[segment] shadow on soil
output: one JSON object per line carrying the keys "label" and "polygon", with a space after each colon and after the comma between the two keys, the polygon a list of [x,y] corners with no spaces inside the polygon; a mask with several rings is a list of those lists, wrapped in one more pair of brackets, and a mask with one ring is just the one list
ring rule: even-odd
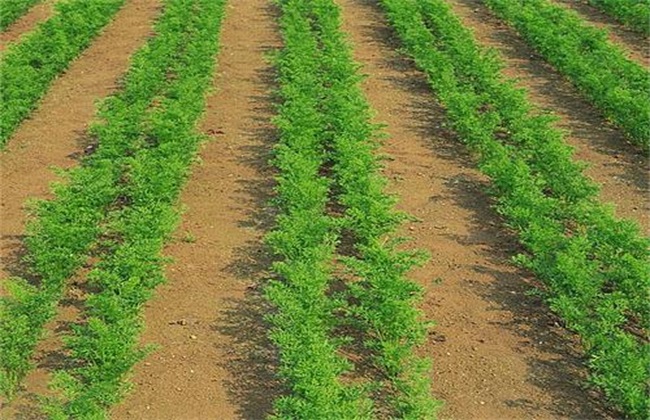
{"label": "shadow on soil", "polygon": [[[250,283],[243,299],[230,299],[213,324],[214,330],[230,338],[228,348],[219,348],[223,353],[228,355],[222,363],[223,367],[229,371],[233,379],[225,383],[229,396],[235,406],[239,407],[238,416],[244,418],[264,418],[272,412],[274,400],[284,391],[276,377],[278,358],[274,347],[268,338],[269,325],[263,318],[273,310],[263,296],[263,287],[270,275],[269,269],[273,261],[272,254],[261,240],[254,240],[241,247],[234,249],[234,262],[227,267],[228,272],[243,282]],[[253,139],[253,145],[240,147],[236,154],[240,164],[254,169],[258,176],[239,180],[239,190],[245,198],[241,204],[249,211],[245,218],[238,223],[241,228],[255,230],[262,236],[271,230],[275,217],[274,209],[269,202],[273,193],[274,173],[268,162],[271,157],[271,150],[277,139],[277,133],[269,121],[274,112],[270,91],[275,84],[275,71],[270,65],[257,74],[254,82],[261,92],[268,93],[249,97],[249,101],[255,103],[256,107],[249,117],[251,129],[243,134]],[[275,19],[277,12],[273,6],[269,6],[264,10]],[[267,54],[273,51],[272,47],[262,47],[262,53]]]}
{"label": "shadow on soil", "polygon": [[[486,267],[477,265],[470,268],[476,272],[489,275],[495,281],[485,282],[467,281],[466,289],[491,303],[494,311],[509,311],[512,315],[512,321],[499,325],[522,337],[523,346],[533,348],[535,354],[544,354],[544,359],[528,357],[528,381],[549,393],[554,398],[551,407],[541,407],[539,403],[525,399],[514,399],[502,402],[506,405],[524,409],[534,416],[536,411],[543,409],[549,410],[558,416],[580,418],[599,418],[618,417],[605,406],[601,395],[584,389],[585,373],[583,357],[576,337],[561,327],[560,322],[540,297],[530,294],[531,289],[540,286],[532,279],[533,275],[522,270],[502,272]],[[434,155],[469,169],[474,169],[476,164],[446,121],[443,108],[437,103],[424,75],[415,70],[415,66],[410,60],[396,54],[387,57],[384,65],[398,71],[401,77],[386,79],[400,89],[410,94],[412,102],[408,110],[412,124],[411,128]],[[460,177],[447,179],[446,185],[449,191],[449,197],[472,214],[472,222],[469,228],[470,234],[462,236],[452,236],[453,240],[463,245],[483,244],[483,257],[497,267],[509,264],[510,258],[521,250],[514,234],[504,227],[504,222],[492,208],[493,201],[486,193],[488,182],[473,176],[464,175]],[[399,42],[385,20],[371,19],[371,23],[365,28],[367,37],[393,51],[400,48]],[[359,4],[383,17],[383,12],[374,0],[358,0]],[[598,146],[612,148],[614,144],[601,135]],[[638,181],[639,170],[630,168],[630,175]],[[547,71],[538,73],[539,77],[547,77]],[[586,126],[590,123],[581,118],[581,123]]]}

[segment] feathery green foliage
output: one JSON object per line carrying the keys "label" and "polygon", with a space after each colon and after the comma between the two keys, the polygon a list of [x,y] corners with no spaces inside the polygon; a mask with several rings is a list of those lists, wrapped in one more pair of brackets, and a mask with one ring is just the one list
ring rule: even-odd
{"label": "feathery green foliage", "polygon": [[4,30],[26,13],[33,6],[43,0],[0,0],[0,30]]}
{"label": "feathery green foliage", "polygon": [[[108,407],[119,401],[128,387],[125,380],[133,365],[147,352],[139,346],[138,337],[142,324],[140,312],[155,287],[164,280],[162,249],[166,239],[171,235],[177,223],[176,202],[202,138],[196,131],[196,124],[205,107],[204,96],[212,78],[225,0],[167,0],[167,11],[170,21],[175,23],[176,32],[166,33],[181,47],[167,67],[164,76],[165,84],[156,96],[156,104],[149,107],[142,117],[139,139],[145,144],[135,151],[122,171],[122,181],[118,187],[122,206],[112,209],[107,218],[106,235],[112,238],[99,255],[101,259],[89,275],[89,281],[95,291],[86,301],[85,320],[66,341],[76,368],[56,372],[52,385],[61,391],[63,397],[49,403],[47,410],[54,418],[104,418]],[[157,69],[157,57],[149,56],[151,70]]]}
{"label": "feathery green foliage", "polygon": [[[397,251],[391,236],[404,217],[393,210],[394,198],[382,192],[386,181],[379,175],[380,166],[376,155],[376,128],[370,122],[370,111],[358,85],[360,77],[340,27],[339,8],[330,0],[286,0],[280,2],[282,12],[281,25],[285,46],[278,58],[282,102],[276,122],[281,135],[274,162],[279,171],[277,203],[281,211],[277,227],[268,237],[268,242],[280,260],[273,268],[279,278],[268,285],[267,295],[278,311],[269,318],[273,326],[271,336],[280,351],[280,373],[291,393],[276,402],[276,415],[281,418],[366,418],[372,415],[367,393],[376,384],[342,386],[340,377],[352,368],[348,361],[337,354],[337,346],[350,339],[345,337],[330,338],[341,322],[357,327],[377,369],[385,378],[381,395],[388,395],[391,414],[403,418],[433,418],[437,404],[431,399],[427,363],[414,355],[414,348],[423,340],[425,328],[415,307],[421,290],[404,276],[421,255]],[[332,268],[336,259],[338,237],[343,234],[350,235],[358,255],[340,255],[351,275],[346,292],[332,293]],[[327,216],[328,203],[333,200],[345,210],[341,217]],[[334,314],[348,314],[341,319]]]}
{"label": "feathery green foliage", "polygon": [[[152,235],[160,235],[162,231],[153,225],[142,225],[148,212],[143,212],[140,221],[125,209],[137,203],[134,191],[158,191],[158,197],[148,199],[160,204],[146,211],[156,212],[154,221],[165,226],[163,231],[173,225],[172,210],[161,210],[160,206],[171,206],[171,199],[178,191],[183,168],[187,167],[192,155],[173,157],[174,161],[153,161],[150,155],[162,142],[160,138],[176,135],[188,143],[181,146],[164,143],[162,154],[178,149],[179,153],[195,147],[196,135],[187,135],[188,128],[196,119],[202,108],[202,95],[210,70],[222,3],[212,1],[210,6],[199,8],[194,0],[168,0],[164,12],[155,27],[157,34],[133,57],[131,67],[124,80],[124,90],[105,101],[99,113],[102,122],[92,127],[92,133],[98,142],[97,151],[84,159],[80,167],[69,171],[66,182],[54,187],[55,199],[43,202],[38,206],[35,220],[30,223],[26,242],[28,253],[26,261],[40,284],[35,287],[20,279],[6,282],[11,295],[0,301],[0,385],[4,394],[11,395],[31,366],[30,359],[36,344],[42,336],[44,324],[54,316],[59,301],[65,291],[67,279],[84,263],[91,252],[131,252],[116,248],[125,241],[124,235],[143,231]],[[193,22],[192,14],[205,9],[212,12],[204,18],[212,21]],[[138,258],[148,258],[149,263],[161,260],[158,256],[137,252]],[[133,217],[129,226],[125,225],[127,217]],[[154,275],[148,284],[157,283]],[[132,260],[125,257],[124,264]],[[98,283],[102,277],[96,274]]]}
{"label": "feathery green foliage", "polygon": [[332,0],[312,0],[310,6],[312,19],[322,50],[323,79],[327,86],[324,97],[321,102],[326,136],[337,192],[335,198],[344,210],[345,215],[341,223],[343,230],[351,235],[357,254],[346,256],[344,260],[357,281],[350,284],[350,293],[356,303],[348,309],[362,328],[366,347],[372,352],[374,363],[386,378],[383,385],[394,417],[409,419],[434,418],[438,403],[432,399],[428,362],[414,354],[415,347],[423,343],[426,332],[421,313],[416,307],[422,293],[421,287],[410,281],[405,275],[412,266],[421,262],[423,257],[420,253],[399,251],[396,247],[399,242],[394,237],[395,231],[406,216],[394,211],[395,198],[383,192],[387,180],[380,174],[380,163],[376,153],[378,129],[370,123],[371,115],[369,107],[359,86],[361,80],[349,46],[341,30],[340,10]]}
{"label": "feathery green foliage", "polygon": [[2,148],[21,122],[31,113],[54,79],[68,67],[71,61],[89,46],[91,42],[124,4],[124,0],[104,0],[98,1],[72,0],[56,4],[57,13],[22,39],[19,43],[11,45],[1,58],[0,65],[0,136],[0,148]]}
{"label": "feathery green foliage", "polygon": [[650,1],[646,0],[589,0],[589,3],[616,19],[625,25],[638,32],[648,35],[650,34]]}
{"label": "feathery green foliage", "polygon": [[631,141],[640,146],[646,154],[650,149],[650,72],[639,64],[625,57],[623,51],[608,40],[606,31],[590,26],[574,12],[554,4],[547,0],[483,0],[495,13],[514,27],[530,45],[534,47],[541,55],[585,94],[598,109],[616,125],[623,129]]}
{"label": "feathery green foliage", "polygon": [[650,348],[644,339],[636,336],[630,329],[639,329],[646,335],[649,328],[650,278],[648,240],[642,236],[634,223],[615,219],[610,208],[598,203],[597,188],[581,174],[580,166],[571,160],[571,150],[563,143],[561,133],[551,126],[552,117],[536,114],[523,93],[501,75],[501,62],[493,51],[485,51],[478,47],[471,34],[442,0],[383,0],[382,4],[406,49],[429,78],[429,82],[446,108],[448,116],[459,135],[478,156],[481,170],[493,180],[491,192],[497,200],[497,209],[517,233],[527,252],[516,260],[532,270],[548,285],[548,297],[551,307],[563,317],[567,325],[581,336],[589,357],[593,382],[602,388],[613,403],[631,416],[640,418],[649,411],[648,370],[650,366]]}
{"label": "feathery green foliage", "polygon": [[276,64],[279,74],[281,104],[274,122],[280,135],[273,162],[278,171],[276,204],[280,211],[275,229],[265,239],[279,259],[272,268],[278,278],[270,282],[266,288],[266,296],[277,310],[268,318],[272,325],[270,336],[279,349],[280,359],[279,373],[291,392],[274,403],[277,418],[343,419],[369,418],[370,403],[361,388],[343,384],[341,376],[351,369],[351,364],[336,352],[342,341],[332,338],[332,331],[335,325],[334,310],[341,305],[328,295],[332,280],[333,254],[338,240],[333,219],[326,214],[330,181],[319,174],[326,158],[324,140],[321,133],[323,122],[318,105],[324,91],[319,72],[319,54],[316,42],[303,13],[305,2],[301,0],[287,0],[280,3],[282,11],[280,23],[284,46],[277,58]]}

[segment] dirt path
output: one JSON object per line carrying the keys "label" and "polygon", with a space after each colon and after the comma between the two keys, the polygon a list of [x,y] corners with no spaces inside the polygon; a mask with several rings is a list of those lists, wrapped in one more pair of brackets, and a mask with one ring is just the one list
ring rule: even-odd
{"label": "dirt path", "polygon": [[57,179],[51,166],[67,168],[73,166],[84,149],[84,134],[96,111],[96,101],[106,96],[113,91],[119,78],[128,68],[130,56],[140,47],[151,32],[152,23],[159,10],[160,0],[135,0],[128,3],[116,16],[106,29],[80,57],[72,63],[69,69],[53,83],[39,106],[28,119],[23,122],[0,155],[0,172],[2,183],[0,194],[0,256],[2,263],[1,279],[8,275],[6,267],[12,265],[15,254],[20,248],[26,217],[24,206],[27,199],[49,197],[49,184]]}
{"label": "dirt path", "polygon": [[371,104],[378,113],[377,120],[386,123],[390,137],[382,150],[392,157],[387,163],[385,173],[393,182],[391,187],[400,197],[399,208],[417,217],[419,221],[406,226],[405,234],[414,238],[413,246],[428,250],[432,255],[431,261],[412,275],[427,289],[423,307],[428,318],[435,320],[438,324],[423,350],[434,361],[433,394],[447,403],[440,417],[458,419],[588,418],[606,418],[610,416],[596,399],[581,389],[584,373],[571,336],[557,326],[545,305],[537,298],[526,296],[531,278],[509,265],[508,259],[516,250],[516,243],[503,229],[483,191],[485,180],[476,170],[460,142],[442,127],[443,113],[435,102],[422,75],[395,51],[399,48],[374,0],[338,0],[343,8],[344,25],[356,47],[355,56],[368,76],[363,87]]}
{"label": "dirt path", "polygon": [[465,24],[472,29],[479,43],[496,49],[503,57],[507,66],[504,72],[507,76],[519,79],[519,84],[529,92],[529,99],[537,106],[550,110],[560,118],[558,126],[567,131],[566,141],[576,149],[575,158],[587,162],[590,166],[585,173],[602,186],[602,198],[604,202],[615,203],[617,216],[639,221],[645,234],[650,234],[650,178],[646,158],[634,147],[625,142],[622,131],[611,127],[593,106],[565,79],[560,75],[527,45],[515,32],[494,16],[480,0],[447,0]]}
{"label": "dirt path", "polygon": [[14,42],[23,35],[31,31],[40,23],[48,19],[54,13],[54,4],[57,0],[44,0],[44,1],[34,6],[25,14],[0,34],[0,52],[4,51],[7,46],[10,42]]}
{"label": "dirt path", "polygon": [[166,253],[177,261],[167,269],[168,284],[161,286],[146,309],[144,343],[158,343],[161,347],[136,368],[133,393],[113,413],[113,419],[200,419],[263,418],[270,410],[275,386],[269,372],[272,356],[265,338],[266,331],[260,320],[267,311],[259,295],[257,285],[265,276],[264,271],[270,264],[262,247],[262,237],[271,219],[266,203],[272,188],[272,174],[266,164],[274,137],[271,125],[271,65],[265,61],[265,53],[280,45],[273,14],[266,0],[230,1],[221,36],[222,49],[218,61],[219,76],[215,81],[216,93],[209,98],[207,114],[201,127],[215,138],[205,147],[180,200],[187,209],[177,235],[180,239],[166,247]]}
{"label": "dirt path", "polygon": [[646,67],[650,67],[650,42],[649,38],[626,27],[596,8],[583,1],[567,0],[553,0],[557,3],[576,12],[585,20],[594,26],[608,30],[610,40],[624,49],[628,57],[633,60]]}

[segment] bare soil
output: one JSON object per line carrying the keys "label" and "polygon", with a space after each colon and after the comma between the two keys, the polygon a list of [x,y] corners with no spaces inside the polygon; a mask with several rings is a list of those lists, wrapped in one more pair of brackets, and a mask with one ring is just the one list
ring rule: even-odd
{"label": "bare soil", "polygon": [[265,57],[266,53],[279,47],[279,36],[272,10],[264,0],[230,1],[220,37],[222,48],[217,61],[219,74],[214,83],[216,93],[210,97],[201,129],[213,138],[204,148],[180,200],[187,209],[176,235],[178,239],[166,247],[165,254],[175,259],[167,271],[168,283],[160,287],[145,311],[146,330],[142,341],[161,346],[145,362],[137,366],[134,377],[135,391],[111,413],[114,419],[220,419],[239,418],[262,419],[270,412],[277,386],[273,377],[274,356],[267,341],[263,316],[268,310],[260,296],[258,284],[265,278],[270,262],[261,240],[273,218],[267,202],[272,190],[273,175],[267,164],[275,137],[270,120],[272,116],[271,91],[273,75],[271,65]]}
{"label": "bare soil", "polygon": [[45,21],[54,14],[54,4],[56,0],[44,0],[31,8],[28,12],[17,20],[4,31],[0,33],[0,52],[5,50],[9,43],[15,42],[22,36],[30,32],[40,23]]}
{"label": "bare soil", "polygon": [[641,154],[639,147],[628,144],[622,131],[611,126],[607,121],[570,82],[556,71],[528,46],[516,32],[494,16],[480,0],[449,0],[455,13],[460,16],[465,25],[472,29],[479,43],[497,50],[505,60],[504,75],[518,80],[518,84],[527,90],[530,101],[538,107],[549,110],[560,118],[557,126],[566,131],[566,142],[576,149],[575,158],[589,164],[585,174],[602,186],[602,201],[615,204],[617,216],[637,221],[645,234],[650,234],[650,175],[647,158]]}
{"label": "bare soil", "polygon": [[[368,76],[363,87],[380,123],[386,123],[389,136],[381,150],[390,156],[383,171],[400,200],[398,207],[418,218],[404,227],[403,233],[413,239],[410,245],[430,252],[431,261],[411,274],[425,288],[424,315],[437,323],[421,352],[434,360],[432,394],[446,403],[440,417],[457,419],[614,418],[600,395],[584,388],[586,373],[577,339],[563,328],[540,298],[526,294],[536,282],[529,273],[514,268],[508,259],[519,251],[515,237],[504,228],[484,191],[487,183],[459,140],[446,127],[444,112],[419,71],[403,56],[386,20],[373,0],[337,0],[343,8],[344,27],[355,47],[355,56]],[[266,337],[264,318],[269,309],[259,293],[272,260],[262,241],[275,216],[268,201],[272,194],[274,173],[267,163],[277,136],[272,126],[274,74],[265,54],[280,46],[275,9],[265,0],[230,1],[221,34],[217,72],[200,129],[213,139],[205,144],[179,202],[185,208],[182,222],[164,253],[175,261],[167,267],[168,283],[160,287],[145,309],[143,344],[157,344],[157,350],[135,368],[132,393],[110,413],[113,419],[260,419],[269,414],[281,388],[274,376],[276,356]],[[84,133],[95,112],[94,101],[111,93],[131,54],[149,34],[161,0],[139,0],[128,3],[110,26],[53,86],[32,118],[22,125],[0,158],[2,177],[0,246],[5,276],[20,271],[19,257],[26,218],[23,204],[28,197],[49,197],[47,185],[57,178],[48,166],[71,167],[85,149]],[[498,48],[507,60],[506,74],[520,78],[534,102],[558,112],[580,157],[594,164],[588,174],[604,185],[604,199],[616,202],[620,214],[648,224],[648,180],[644,158],[624,142],[620,132],[610,127],[570,86],[476,0],[452,0],[455,9],[483,43]],[[60,334],[77,315],[74,286],[57,319],[50,327],[52,334],[38,350],[38,367],[26,382],[27,390],[17,403],[0,409],[0,418],[38,418],[34,394],[43,392],[50,371],[66,358],[56,350]]]}
{"label": "bare soil", "polygon": [[363,66],[362,71],[367,74],[364,89],[372,107],[377,111],[377,121],[386,123],[389,136],[382,151],[389,155],[384,174],[393,181],[390,188],[400,197],[399,208],[415,216],[418,220],[405,226],[404,234],[412,238],[412,246],[428,251],[433,256],[427,265],[415,271],[412,277],[425,287],[426,293],[422,308],[427,318],[437,324],[422,352],[433,359],[433,395],[446,403],[440,417],[458,419],[588,418],[612,418],[597,397],[581,388],[585,376],[575,339],[560,327],[546,305],[538,298],[525,295],[532,283],[530,275],[513,267],[508,258],[518,251],[514,238],[502,228],[500,220],[490,208],[490,200],[484,192],[486,181],[478,172],[461,143],[444,126],[444,112],[434,99],[423,76],[395,50],[400,47],[373,0],[338,0],[343,7],[344,27],[355,46],[355,57]]}

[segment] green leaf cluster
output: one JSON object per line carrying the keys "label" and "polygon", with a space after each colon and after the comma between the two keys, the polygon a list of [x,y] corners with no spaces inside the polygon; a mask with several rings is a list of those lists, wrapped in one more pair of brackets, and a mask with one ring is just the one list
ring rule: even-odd
{"label": "green leaf cluster", "polygon": [[372,117],[371,112],[359,85],[360,77],[349,46],[342,31],[339,7],[329,0],[315,0],[310,3],[312,20],[322,51],[321,65],[326,89],[321,104],[326,125],[323,134],[327,140],[335,184],[335,199],[344,210],[344,216],[340,222],[343,230],[352,238],[356,252],[343,259],[355,278],[350,284],[350,301],[355,302],[348,309],[355,322],[363,331],[366,346],[373,355],[375,364],[385,377],[383,381],[384,391],[389,397],[392,410],[391,416],[416,419],[433,418],[439,403],[431,398],[428,361],[415,356],[415,348],[424,341],[426,330],[420,311],[416,307],[422,293],[421,287],[408,279],[405,274],[415,265],[424,261],[422,253],[398,251],[399,240],[394,239],[395,231],[406,216],[393,209],[396,199],[383,191],[387,181],[380,173],[380,159],[377,155],[378,135],[377,127],[370,123]]}
{"label": "green leaf cluster", "polygon": [[4,30],[6,29],[19,18],[25,14],[33,6],[42,0],[0,0],[0,30]]}
{"label": "green leaf cluster", "polygon": [[[631,141],[641,147],[645,154],[650,150],[650,72],[642,66],[627,58],[622,50],[610,42],[605,31],[589,25],[577,14],[547,0],[483,0],[487,5],[499,16],[515,28],[527,42],[561,73],[583,92],[604,115],[625,132]],[[645,26],[649,27],[650,23],[646,18]]]}
{"label": "green leaf cluster", "polygon": [[319,70],[319,54],[317,42],[310,30],[309,22],[303,14],[308,4],[302,0],[287,0],[279,3],[281,10],[280,24],[284,47],[276,57],[281,103],[274,121],[279,133],[279,142],[275,148],[273,163],[278,171],[275,201],[279,211],[275,229],[267,236],[266,241],[279,260],[272,267],[277,277],[266,286],[265,294],[276,310],[268,318],[271,325],[270,336],[278,349],[280,357],[279,373],[290,393],[275,401],[275,418],[347,419],[370,418],[370,402],[360,387],[344,383],[341,376],[352,368],[351,364],[337,352],[342,341],[331,336],[336,323],[334,312],[341,304],[328,295],[331,284],[335,248],[338,238],[335,221],[326,213],[331,181],[320,173],[326,161],[326,147],[321,131],[324,123],[319,104],[323,94],[323,86]]}
{"label": "green leaf cluster", "polygon": [[625,25],[636,31],[650,36],[650,2],[647,0],[589,0],[590,4],[598,8],[607,14],[613,17]]}
{"label": "green leaf cluster", "polygon": [[650,369],[650,349],[646,339],[650,325],[650,272],[648,243],[634,223],[615,219],[611,209],[598,201],[597,188],[581,172],[581,165],[571,161],[571,151],[564,143],[561,133],[551,126],[552,118],[535,112],[525,98],[525,94],[500,74],[501,62],[494,52],[479,48],[471,33],[441,0],[382,0],[384,7],[406,50],[428,76],[430,84],[446,108],[448,116],[459,135],[478,156],[480,167],[492,180],[491,194],[497,199],[497,209],[518,235],[527,252],[516,260],[532,270],[548,285],[547,296],[553,310],[557,311],[569,327],[580,334],[589,358],[593,382],[602,388],[613,404],[633,417],[644,418],[650,406],[648,394],[648,373]]}
{"label": "green leaf cluster", "polygon": [[18,126],[36,107],[54,79],[66,69],[72,60],[81,54],[123,5],[125,0],[103,0],[99,1],[77,0],[56,3],[56,15],[39,25],[37,29],[22,38],[19,43],[11,45],[3,54],[0,61],[0,136],[0,149],[4,146]]}
{"label": "green leaf cluster", "polygon": [[7,393],[13,392],[30,367],[29,360],[42,333],[44,324],[51,319],[66,288],[66,281],[92,253],[99,261],[89,275],[90,295],[86,301],[85,322],[75,327],[74,334],[67,339],[67,347],[78,368],[57,373],[52,385],[62,391],[62,397],[51,399],[45,409],[54,418],[103,418],[107,407],[119,400],[128,387],[124,381],[130,369],[146,352],[138,347],[137,338],[141,327],[140,310],[156,285],[163,281],[161,249],[177,222],[176,201],[202,137],[196,134],[196,123],[204,108],[204,94],[211,82],[224,1],[192,0],[166,0],[164,12],[155,25],[156,33],[134,56],[122,90],[105,101],[99,113],[101,121],[91,129],[97,143],[96,151],[84,159],[81,166],[69,172],[68,181],[55,188],[55,198],[37,207],[37,217],[30,225],[28,242],[28,264],[41,283],[35,288],[22,281],[14,282],[11,295],[2,300],[0,308],[0,382]]}
{"label": "green leaf cluster", "polygon": [[[405,277],[405,273],[422,258],[419,253],[399,252],[391,236],[405,217],[393,210],[395,199],[382,191],[386,182],[379,173],[380,165],[377,155],[377,128],[370,123],[370,109],[358,85],[361,79],[342,31],[338,7],[330,0],[283,0],[279,4],[282,11],[281,26],[285,46],[277,57],[282,104],[275,122],[280,134],[280,142],[275,151],[274,165],[278,168],[276,203],[280,210],[276,228],[266,239],[279,260],[273,267],[277,278],[267,286],[267,296],[277,310],[269,319],[272,325],[271,338],[278,347],[281,361],[280,374],[290,392],[276,402],[276,416],[282,418],[368,418],[376,411],[368,397],[371,390],[390,408],[391,415],[403,418],[433,418],[438,404],[430,398],[428,363],[414,355],[415,346],[421,343],[426,331],[416,306],[421,289]],[[352,339],[342,334],[343,326],[356,328],[363,338],[369,360],[381,374],[381,383],[347,384],[344,379],[353,366],[341,354],[341,347]],[[338,260],[347,266],[345,290],[332,293]],[[352,239],[356,255],[345,255],[339,246],[344,235]],[[332,214],[331,206],[341,207],[342,215]]]}

